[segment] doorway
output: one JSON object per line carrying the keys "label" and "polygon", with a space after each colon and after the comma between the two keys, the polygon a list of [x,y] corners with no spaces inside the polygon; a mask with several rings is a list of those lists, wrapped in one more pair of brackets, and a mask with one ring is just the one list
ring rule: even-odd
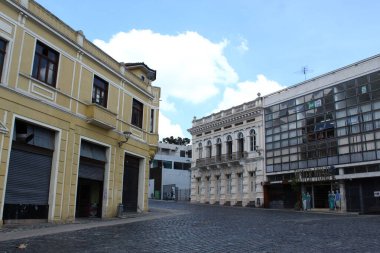
{"label": "doorway", "polygon": [[329,208],[328,201],[328,195],[330,190],[331,192],[331,184],[324,184],[320,185],[315,185],[313,186],[314,194],[314,207],[312,208]]}
{"label": "doorway", "polygon": [[78,181],[76,203],[75,217],[88,218],[102,217],[103,192],[105,169],[107,159],[106,158],[106,148],[102,146],[83,140],[81,142],[80,160],[79,162]]}
{"label": "doorway", "polygon": [[140,159],[136,157],[128,155],[125,155],[124,171],[123,182],[123,193],[122,202],[125,208],[125,211],[136,212],[138,208],[138,195],[139,167]]}
{"label": "doorway", "polygon": [[102,213],[102,202],[103,182],[99,181],[82,178],[78,178],[77,202],[76,203],[77,206],[76,211],[76,217],[80,217],[93,218],[97,217],[100,218]]}

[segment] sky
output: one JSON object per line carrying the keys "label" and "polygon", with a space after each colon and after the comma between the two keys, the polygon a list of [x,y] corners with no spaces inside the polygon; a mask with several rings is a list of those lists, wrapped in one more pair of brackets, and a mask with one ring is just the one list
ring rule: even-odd
{"label": "sky", "polygon": [[[244,0],[111,0],[104,1],[94,0],[36,0],[43,6],[75,30],[83,30],[85,37],[120,62],[143,62],[157,71],[157,78],[153,85],[161,87],[160,121],[159,126],[160,139],[171,136],[191,137],[187,130],[192,126],[193,117],[201,118],[211,114],[256,99],[258,93],[265,95],[286,87],[337,69],[380,53],[380,21],[378,13],[380,9],[380,1],[376,0]],[[308,70],[304,76],[303,68]]]}

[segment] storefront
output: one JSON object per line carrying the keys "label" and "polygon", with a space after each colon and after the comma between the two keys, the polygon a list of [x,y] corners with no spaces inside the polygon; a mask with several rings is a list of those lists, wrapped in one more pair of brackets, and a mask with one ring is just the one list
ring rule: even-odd
{"label": "storefront", "polygon": [[82,140],[79,166],[78,181],[76,204],[76,217],[102,217],[102,212],[104,180],[106,157],[106,148],[102,146],[86,141]]}
{"label": "storefront", "polygon": [[12,146],[10,158],[4,205],[4,211],[3,218],[5,222],[8,220],[31,219],[48,219],[49,209],[49,194],[53,155],[54,149],[54,142],[55,132],[22,120],[17,119],[14,126]]}

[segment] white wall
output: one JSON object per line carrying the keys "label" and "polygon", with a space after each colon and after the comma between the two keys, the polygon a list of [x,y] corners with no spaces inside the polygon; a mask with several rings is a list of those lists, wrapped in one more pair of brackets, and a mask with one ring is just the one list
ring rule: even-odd
{"label": "white wall", "polygon": [[174,184],[180,189],[190,189],[190,171],[186,170],[185,170],[164,169],[163,170],[162,185]]}
{"label": "white wall", "polygon": [[154,187],[155,181],[154,179],[150,179],[149,181],[149,185],[148,198],[152,198],[152,195],[154,198],[153,194],[154,196]]}

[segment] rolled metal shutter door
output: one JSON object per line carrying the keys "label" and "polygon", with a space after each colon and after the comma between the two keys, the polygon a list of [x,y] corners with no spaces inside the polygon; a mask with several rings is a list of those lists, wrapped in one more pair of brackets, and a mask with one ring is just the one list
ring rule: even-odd
{"label": "rolled metal shutter door", "polygon": [[99,181],[103,181],[104,179],[104,164],[88,163],[82,162],[81,160],[79,167],[79,173],[78,177],[80,178],[94,180]]}
{"label": "rolled metal shutter door", "polygon": [[40,154],[17,149],[12,149],[11,154],[6,187],[5,202],[7,204],[25,204],[44,205],[48,205],[51,172],[52,160],[52,155]]}

